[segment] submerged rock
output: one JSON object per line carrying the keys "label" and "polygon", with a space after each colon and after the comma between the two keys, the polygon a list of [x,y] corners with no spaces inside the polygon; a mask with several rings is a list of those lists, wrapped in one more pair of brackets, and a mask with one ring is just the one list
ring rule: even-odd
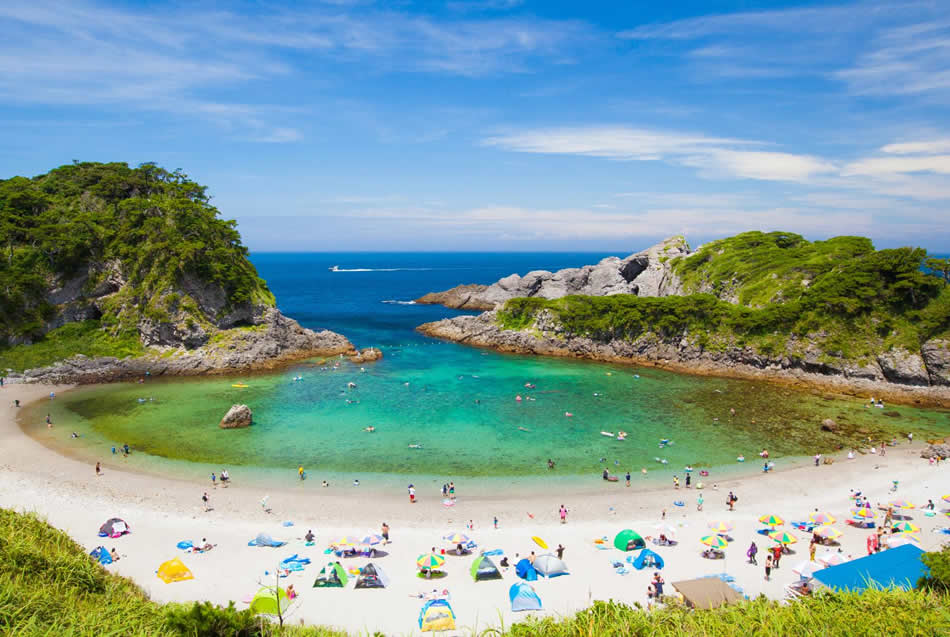
{"label": "submerged rock", "polygon": [[356,363],[373,362],[383,358],[383,352],[377,348],[370,347],[354,353],[349,356],[351,362]]}
{"label": "submerged rock", "polygon": [[242,428],[252,425],[252,411],[247,405],[241,404],[234,404],[221,421],[219,425],[221,429]]}
{"label": "submerged rock", "polygon": [[832,418],[827,418],[822,421],[821,428],[824,431],[835,433],[838,429],[838,425]]}

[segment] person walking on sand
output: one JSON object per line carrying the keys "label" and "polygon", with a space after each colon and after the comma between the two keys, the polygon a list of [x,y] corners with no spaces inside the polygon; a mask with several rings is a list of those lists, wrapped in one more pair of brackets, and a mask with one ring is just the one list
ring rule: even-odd
{"label": "person walking on sand", "polygon": [[215,472],[211,472],[211,478],[212,486],[215,487],[217,486],[217,478]]}
{"label": "person walking on sand", "polygon": [[673,483],[674,489],[679,489],[680,485],[679,481],[678,476],[674,475],[673,479]]}
{"label": "person walking on sand", "polygon": [[771,555],[767,555],[764,568],[765,570],[765,580],[768,581],[770,580],[770,575],[771,573],[773,560]]}
{"label": "person walking on sand", "polygon": [[813,537],[810,543],[809,548],[810,561],[814,562],[815,560],[817,545],[815,538]]}
{"label": "person walking on sand", "polygon": [[206,513],[212,510],[210,503],[210,498],[207,492],[204,492],[202,498],[203,503],[205,508],[204,509]]}
{"label": "person walking on sand", "polygon": [[386,522],[383,522],[381,528],[381,535],[384,541],[384,545],[390,543],[390,538],[389,531],[390,533],[390,528]]}
{"label": "person walking on sand", "polygon": [[298,466],[298,476],[301,481],[304,480],[305,473],[304,469],[302,465]]}
{"label": "person walking on sand", "polygon": [[411,483],[408,488],[409,499],[410,503],[416,503],[415,489],[414,487]]}
{"label": "person walking on sand", "polygon": [[749,563],[753,565],[757,565],[757,558],[758,548],[755,542],[753,541],[747,551],[747,555]]}
{"label": "person walking on sand", "polygon": [[566,524],[567,514],[568,512],[565,506],[562,504],[559,509],[559,515],[561,523],[562,524]]}
{"label": "person walking on sand", "polygon": [[628,469],[625,475],[625,483],[626,487],[630,487],[631,485],[631,475],[629,469]]}
{"label": "person walking on sand", "polygon": [[701,511],[703,510],[703,506],[704,500],[702,493],[700,493],[697,497],[697,511]]}
{"label": "person walking on sand", "polygon": [[455,492],[455,487],[454,482],[450,482],[449,485],[449,495],[450,499],[454,500],[456,499]]}
{"label": "person walking on sand", "polygon": [[691,488],[691,474],[689,473],[688,472],[685,478],[685,485],[687,489]]}
{"label": "person walking on sand", "polygon": [[563,555],[565,550],[565,547],[561,544],[559,544],[556,550],[556,552],[558,559],[563,559]]}
{"label": "person walking on sand", "polygon": [[101,463],[97,462],[95,466],[96,477],[97,476],[98,478],[101,474]]}
{"label": "person walking on sand", "polygon": [[494,529],[498,530],[498,519],[496,515],[495,517],[494,515],[493,520]]}

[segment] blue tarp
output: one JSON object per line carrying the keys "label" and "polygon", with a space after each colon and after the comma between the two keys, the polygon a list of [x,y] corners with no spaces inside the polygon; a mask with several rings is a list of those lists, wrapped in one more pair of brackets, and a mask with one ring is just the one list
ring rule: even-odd
{"label": "blue tarp", "polygon": [[275,540],[270,536],[261,532],[255,539],[248,542],[248,546],[271,547],[278,547],[283,546],[287,542]]}
{"label": "blue tarp", "polygon": [[834,590],[849,590],[859,592],[871,587],[911,589],[915,586],[919,578],[927,574],[928,570],[920,558],[925,552],[918,547],[908,544],[817,571],[814,575],[814,580],[823,585]]}
{"label": "blue tarp", "polygon": [[541,601],[537,594],[531,586],[522,582],[516,582],[509,588],[509,596],[511,603],[512,611],[541,610],[542,606]]}
{"label": "blue tarp", "polygon": [[658,554],[648,549],[643,549],[633,562],[633,566],[638,570],[642,570],[645,566],[649,566],[653,568],[660,569],[664,569],[664,561]]}
{"label": "blue tarp", "polygon": [[535,581],[539,578],[537,572],[526,557],[516,564],[516,572],[517,576],[528,581]]}
{"label": "blue tarp", "polygon": [[89,554],[101,564],[111,564],[113,561],[109,552],[104,547],[100,546],[95,549]]}

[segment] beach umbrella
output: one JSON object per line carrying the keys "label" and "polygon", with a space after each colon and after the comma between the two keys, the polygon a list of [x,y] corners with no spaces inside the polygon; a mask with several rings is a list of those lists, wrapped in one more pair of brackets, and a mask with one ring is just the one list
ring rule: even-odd
{"label": "beach umbrella", "polygon": [[875,511],[871,509],[865,508],[854,508],[850,510],[853,517],[857,518],[866,519],[871,519],[877,516]]}
{"label": "beach umbrella", "polygon": [[847,561],[840,553],[834,552],[828,552],[818,557],[817,560],[827,566],[833,566],[841,564]]}
{"label": "beach umbrella", "polygon": [[380,544],[384,539],[379,535],[375,534],[371,534],[364,537],[360,542],[360,544],[370,546]]}
{"label": "beach umbrella", "polygon": [[822,512],[813,513],[809,516],[809,520],[814,523],[820,525],[828,525],[832,524],[836,522],[836,520],[831,514]]}
{"label": "beach umbrella", "polygon": [[733,526],[730,522],[719,520],[715,521],[708,522],[708,527],[712,530],[719,534],[727,533],[733,529]]}
{"label": "beach umbrella", "polygon": [[822,538],[827,539],[833,540],[838,538],[843,535],[840,531],[830,526],[823,526],[815,529],[815,534]]}
{"label": "beach umbrella", "polygon": [[357,545],[361,543],[360,538],[353,536],[349,535],[345,535],[341,537],[330,543],[331,546],[353,546]]}
{"label": "beach umbrella", "polygon": [[669,536],[676,535],[677,531],[676,527],[670,524],[666,523],[660,523],[654,526],[661,534]]}
{"label": "beach umbrella", "polygon": [[416,561],[417,566],[422,569],[427,569],[431,570],[436,569],[443,565],[445,561],[445,559],[439,555],[428,553],[419,556]]}
{"label": "beach umbrella", "polygon": [[889,501],[889,506],[902,509],[911,509],[915,508],[915,505],[905,499],[897,499]]}
{"label": "beach umbrella", "polygon": [[776,515],[763,515],[757,520],[761,523],[767,526],[772,526],[772,527],[784,524],[784,520],[780,517]]}
{"label": "beach umbrella", "polygon": [[466,535],[462,533],[453,533],[442,538],[450,544],[465,544],[469,542],[470,538]]}
{"label": "beach umbrella", "polygon": [[950,494],[949,494],[942,496],[942,500],[946,502],[950,503]]}
{"label": "beach umbrella", "polygon": [[918,545],[920,539],[916,534],[905,533],[895,536],[893,536],[886,541],[889,548],[895,548],[907,544],[911,544]]}
{"label": "beach umbrella", "polygon": [[810,579],[816,571],[823,569],[824,566],[816,562],[806,560],[806,561],[801,562],[792,568],[792,571],[799,575],[804,579]]}
{"label": "beach umbrella", "polygon": [[702,537],[700,541],[704,544],[713,548],[718,549],[723,549],[728,547],[728,542],[723,538],[717,534],[718,535],[710,535]]}
{"label": "beach umbrella", "polygon": [[771,539],[779,543],[784,545],[793,544],[798,542],[798,540],[795,536],[788,532],[778,531],[777,530],[769,533],[768,536]]}
{"label": "beach umbrella", "polygon": [[910,522],[905,521],[894,525],[898,532],[903,533],[916,533],[920,531],[920,527]]}

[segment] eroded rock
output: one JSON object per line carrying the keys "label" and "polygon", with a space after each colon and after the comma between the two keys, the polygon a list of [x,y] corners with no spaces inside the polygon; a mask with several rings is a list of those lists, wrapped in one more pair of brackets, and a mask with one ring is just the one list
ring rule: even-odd
{"label": "eroded rock", "polygon": [[228,429],[249,427],[252,423],[252,411],[247,405],[241,404],[235,404],[229,410],[219,424],[220,428],[224,429]]}

